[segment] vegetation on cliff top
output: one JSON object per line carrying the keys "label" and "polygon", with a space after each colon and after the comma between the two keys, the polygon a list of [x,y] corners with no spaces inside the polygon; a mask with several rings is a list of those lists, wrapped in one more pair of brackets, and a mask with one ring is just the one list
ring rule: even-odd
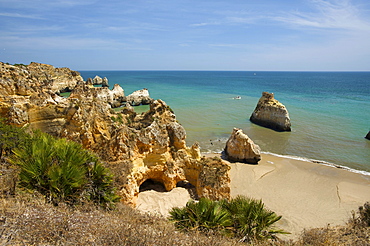
{"label": "vegetation on cliff top", "polygon": [[119,199],[115,194],[112,176],[107,168],[103,166],[99,159],[95,154],[88,150],[83,149],[81,145],[75,142],[55,138],[45,133],[38,131],[29,134],[21,129],[7,125],[2,121],[0,124],[0,137],[1,147],[0,151],[6,155],[10,164],[13,164],[15,168],[19,168],[19,186],[31,190],[39,191],[49,201],[56,205],[62,202],[73,204],[83,201],[92,201],[105,207],[109,208]]}
{"label": "vegetation on cliff top", "polygon": [[216,230],[226,235],[238,238],[244,242],[259,241],[265,239],[269,239],[276,238],[274,234],[285,233],[283,230],[275,229],[274,224],[281,219],[281,216],[276,215],[275,213],[265,208],[261,200],[256,200],[242,196],[238,196],[230,200],[213,201],[206,198],[201,198],[198,202],[190,201],[182,208],[173,208],[170,212],[170,220],[173,221],[176,227],[182,230],[199,230],[205,232],[212,230]]}
{"label": "vegetation on cliff top", "polygon": [[[247,215],[249,205],[243,206],[244,202],[228,201],[216,202],[208,200],[201,210],[194,211],[196,216],[185,222],[180,220],[183,225],[169,223],[164,219],[148,215],[144,215],[122,204],[111,210],[100,209],[102,204],[107,209],[117,198],[113,193],[112,177],[96,156],[79,145],[63,139],[56,139],[43,133],[27,134],[23,129],[10,126],[0,121],[0,182],[7,178],[7,170],[16,169],[19,173],[18,189],[16,193],[0,191],[0,245],[43,245],[47,244],[60,245],[200,245],[208,246],[223,245],[239,245],[239,238],[254,245],[368,245],[370,237],[370,203],[360,207],[358,213],[354,214],[346,226],[310,229],[305,231],[298,241],[267,241],[258,239],[269,238],[277,232],[269,227],[281,218],[269,210],[262,213],[263,203],[256,201],[257,212]],[[204,228],[200,231],[188,229],[186,233],[176,231],[174,224],[179,228]],[[262,214],[261,220],[248,215]],[[45,196],[51,203],[45,204]],[[64,206],[71,203],[75,206]],[[225,234],[233,238],[221,236]],[[13,166],[7,160],[12,160]]]}

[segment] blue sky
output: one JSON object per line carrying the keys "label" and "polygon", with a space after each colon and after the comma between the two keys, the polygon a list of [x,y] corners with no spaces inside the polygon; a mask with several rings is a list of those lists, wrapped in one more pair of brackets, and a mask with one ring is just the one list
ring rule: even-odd
{"label": "blue sky", "polygon": [[63,0],[59,1],[47,0],[0,0],[0,61],[12,63],[21,63],[28,64],[33,61],[51,64],[58,67],[69,67],[75,70],[234,70],[257,71],[370,71],[370,0],[200,0],[107,0],[103,1],[87,0]]}

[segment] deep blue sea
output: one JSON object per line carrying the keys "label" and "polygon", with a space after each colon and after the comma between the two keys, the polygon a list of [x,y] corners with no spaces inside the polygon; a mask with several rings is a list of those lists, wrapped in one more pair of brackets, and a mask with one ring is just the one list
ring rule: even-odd
{"label": "deep blue sea", "polygon": [[[296,72],[210,71],[81,71],[81,75],[86,79],[97,75],[108,78],[110,86],[118,83],[124,89],[126,95],[143,88],[148,88],[152,98],[164,100],[174,111],[179,122],[185,127],[187,134],[187,146],[191,145],[196,141],[200,143],[201,152],[222,151],[234,127],[242,128],[245,133],[266,152],[324,161],[351,168],[370,172],[370,141],[364,138],[370,129],[370,72]],[[286,106],[290,115],[292,126],[292,132],[278,132],[252,124],[249,119],[263,91],[274,93],[276,99]],[[241,96],[240,100],[232,99],[237,96]]]}

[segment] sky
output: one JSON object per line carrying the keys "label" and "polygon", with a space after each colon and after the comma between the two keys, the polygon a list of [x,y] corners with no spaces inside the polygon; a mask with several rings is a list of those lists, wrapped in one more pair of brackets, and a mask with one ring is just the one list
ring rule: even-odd
{"label": "sky", "polygon": [[74,70],[220,70],[257,71],[370,71],[370,0],[198,0],[59,0],[0,0],[0,61],[4,62],[28,64],[33,61],[53,65],[57,67],[68,67]]}

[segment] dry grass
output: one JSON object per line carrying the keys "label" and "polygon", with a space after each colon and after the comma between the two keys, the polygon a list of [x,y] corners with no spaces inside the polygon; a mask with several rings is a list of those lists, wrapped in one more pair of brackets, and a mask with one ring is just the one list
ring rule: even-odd
{"label": "dry grass", "polygon": [[[245,245],[232,239],[220,236],[215,233],[207,235],[197,232],[184,233],[176,231],[173,225],[163,218],[142,214],[126,205],[120,204],[112,211],[106,211],[91,204],[87,204],[71,207],[63,204],[57,207],[45,202],[43,198],[35,194],[26,194],[18,192],[17,197],[0,198],[0,245],[159,245],[200,245],[204,246],[231,245]],[[296,242],[288,241],[271,241],[255,242],[251,245],[277,246],[286,245],[298,246],[307,245],[322,246],[326,245],[333,246],[345,245],[366,246],[370,245],[370,228],[351,218],[346,226],[336,227],[318,228],[304,231],[300,239]]]}
{"label": "dry grass", "polygon": [[106,211],[98,208],[90,204],[81,205],[73,208],[63,205],[55,207],[50,204],[45,204],[41,198],[27,196],[20,197],[0,200],[0,245],[160,245],[213,245],[237,245],[237,242],[220,236],[210,235],[207,236],[199,233],[180,233],[165,219],[142,214],[120,203],[114,211]]}

